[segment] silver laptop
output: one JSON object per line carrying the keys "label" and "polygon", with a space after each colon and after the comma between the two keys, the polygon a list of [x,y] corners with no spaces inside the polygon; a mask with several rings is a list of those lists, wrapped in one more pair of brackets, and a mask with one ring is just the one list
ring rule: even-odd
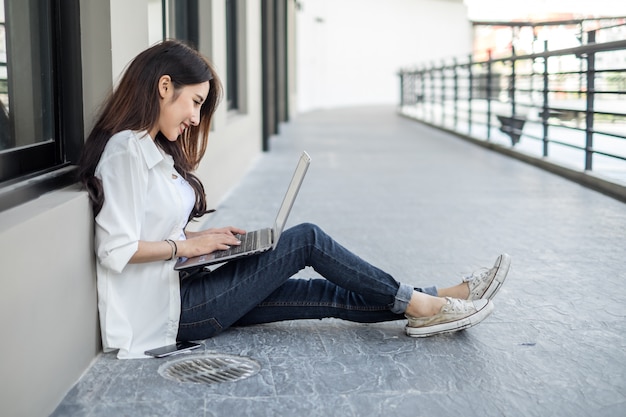
{"label": "silver laptop", "polygon": [[179,270],[221,263],[264,252],[275,248],[286,223],[289,214],[309,166],[311,159],[307,152],[303,152],[300,158],[282,203],[277,214],[273,227],[256,230],[242,235],[236,235],[241,241],[241,245],[233,246],[227,250],[218,251],[208,254],[190,258],[180,257],[173,269]]}

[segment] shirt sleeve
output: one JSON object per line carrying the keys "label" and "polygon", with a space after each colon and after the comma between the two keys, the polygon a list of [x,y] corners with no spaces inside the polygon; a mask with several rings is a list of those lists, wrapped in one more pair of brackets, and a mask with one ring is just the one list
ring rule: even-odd
{"label": "shirt sleeve", "polygon": [[122,146],[115,146],[108,152],[104,153],[96,171],[96,175],[102,182],[104,193],[104,203],[101,210],[96,218],[96,254],[102,266],[115,272],[120,273],[138,249],[148,186],[148,170],[140,152],[131,141],[126,140]]}

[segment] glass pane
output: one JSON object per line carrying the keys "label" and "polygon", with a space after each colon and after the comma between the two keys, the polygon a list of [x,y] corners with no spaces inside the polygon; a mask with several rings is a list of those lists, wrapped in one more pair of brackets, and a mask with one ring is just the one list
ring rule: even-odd
{"label": "glass pane", "polygon": [[52,90],[52,80],[49,8],[48,0],[0,0],[0,152],[10,149],[31,146],[39,143],[54,141],[54,112]]}
{"label": "glass pane", "polygon": [[7,62],[6,34],[5,15],[4,0],[0,0],[0,85],[0,150],[6,149],[12,146],[10,131],[10,126],[8,116],[9,102],[8,85]]}
{"label": "glass pane", "polygon": [[230,111],[238,108],[237,95],[238,97],[238,52],[237,48],[238,44],[237,34],[238,30],[237,25],[237,0],[226,0],[226,56],[227,60],[226,71],[226,90],[227,106]]}
{"label": "glass pane", "polygon": [[167,24],[166,31],[167,37],[173,38],[186,41],[191,47],[198,48],[199,44],[199,7],[198,0],[169,0],[164,8],[167,9]]}

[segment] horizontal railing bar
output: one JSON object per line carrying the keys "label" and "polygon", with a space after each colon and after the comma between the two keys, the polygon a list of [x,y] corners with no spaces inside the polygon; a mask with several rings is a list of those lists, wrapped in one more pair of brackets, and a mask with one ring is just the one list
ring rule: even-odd
{"label": "horizontal railing bar", "polygon": [[[555,26],[570,25],[579,25],[590,20],[598,21],[607,20],[617,20],[626,18],[622,16],[616,17],[601,17],[590,19],[574,19],[550,21],[539,21],[535,22],[517,21],[472,21],[472,26],[492,26],[525,27]],[[604,26],[597,29],[604,29]],[[605,28],[610,28],[614,26],[610,26]]]}
{"label": "horizontal railing bar", "polygon": [[602,151],[592,150],[592,152],[596,154],[601,155],[612,158],[617,159],[624,161],[626,161],[626,157],[624,156],[613,154],[607,153]]}
{"label": "horizontal railing bar", "polygon": [[567,147],[583,151],[585,151],[586,148],[581,146],[561,141],[554,139],[552,139],[548,141],[549,143],[556,144]]}

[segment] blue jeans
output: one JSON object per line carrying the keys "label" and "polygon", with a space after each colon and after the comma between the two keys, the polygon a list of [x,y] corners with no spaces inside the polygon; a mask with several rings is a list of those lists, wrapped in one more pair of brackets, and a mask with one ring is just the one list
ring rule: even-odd
{"label": "blue jeans", "polygon": [[[330,317],[365,323],[403,319],[414,288],[396,281],[392,276],[373,266],[349,251],[336,242],[316,225],[304,223],[284,231],[275,250],[226,264],[210,272],[201,270],[181,273],[181,314],[178,335],[178,340],[198,340],[208,338],[231,326],[240,326],[294,319],[318,319]],[[310,279],[292,278],[294,274],[309,265],[324,278]],[[436,296],[436,287],[414,289]]]}

